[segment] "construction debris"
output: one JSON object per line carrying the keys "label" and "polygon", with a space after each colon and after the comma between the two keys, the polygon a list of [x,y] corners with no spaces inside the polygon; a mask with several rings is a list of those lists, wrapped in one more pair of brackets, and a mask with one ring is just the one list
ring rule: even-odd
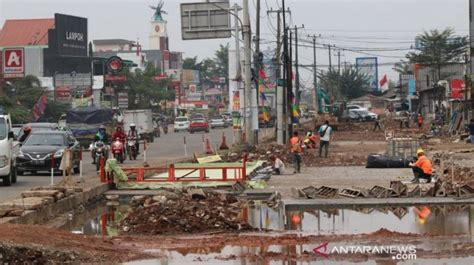
{"label": "construction debris", "polygon": [[179,198],[169,198],[164,196],[159,198],[153,197],[145,197],[134,200],[134,210],[123,220],[119,224],[122,231],[127,233],[152,235],[163,234],[188,233],[199,233],[221,231],[234,231],[249,230],[253,229],[241,218],[242,204],[232,197],[212,192],[208,192],[197,189],[187,191],[183,191]]}

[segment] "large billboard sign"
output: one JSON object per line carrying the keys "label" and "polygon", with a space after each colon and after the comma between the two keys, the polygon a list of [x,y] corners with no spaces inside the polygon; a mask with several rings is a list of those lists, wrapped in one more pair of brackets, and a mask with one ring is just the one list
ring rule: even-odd
{"label": "large billboard sign", "polygon": [[230,5],[228,1],[216,1],[211,3],[207,2],[187,3],[181,4],[181,31],[183,40],[207,39],[220,38],[230,38],[231,34],[230,15],[229,11]]}
{"label": "large billboard sign", "polygon": [[23,48],[5,48],[3,51],[3,57],[2,55],[3,61],[2,63],[3,67],[3,74],[4,78],[20,78],[24,77],[25,71],[25,59],[24,57],[25,53]]}
{"label": "large billboard sign", "polygon": [[361,73],[366,74],[369,79],[369,84],[370,90],[375,91],[379,90],[378,83],[378,64],[377,57],[359,57],[357,58],[356,59],[356,67]]}
{"label": "large billboard sign", "polygon": [[87,19],[85,18],[78,17],[60,14],[55,14],[55,34],[57,54],[59,55],[82,56],[87,56],[88,40],[88,34]]}

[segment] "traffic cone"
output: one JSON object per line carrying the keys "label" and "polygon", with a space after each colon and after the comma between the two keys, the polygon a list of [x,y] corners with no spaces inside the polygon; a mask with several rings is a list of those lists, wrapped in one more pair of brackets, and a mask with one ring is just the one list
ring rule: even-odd
{"label": "traffic cone", "polygon": [[213,154],[213,151],[210,145],[209,139],[206,139],[206,146],[205,153],[208,154]]}
{"label": "traffic cone", "polygon": [[219,148],[219,150],[228,150],[229,148],[226,143],[226,138],[224,132],[222,135],[222,140],[221,144]]}

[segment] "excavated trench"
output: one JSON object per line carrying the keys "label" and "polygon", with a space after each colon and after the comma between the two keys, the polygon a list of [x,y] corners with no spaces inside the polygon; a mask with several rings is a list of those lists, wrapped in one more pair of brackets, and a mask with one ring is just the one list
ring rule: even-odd
{"label": "excavated trench", "polygon": [[[314,253],[314,249],[324,242],[329,242],[328,247],[343,246],[358,244],[379,245],[414,245],[417,250],[416,262],[431,264],[435,263],[464,264],[474,264],[474,258],[470,256],[474,247],[474,205],[445,205],[330,209],[317,209],[309,211],[285,211],[283,206],[269,207],[264,201],[252,201],[241,209],[243,219],[256,230],[243,233],[264,239],[254,246],[238,243],[226,242],[216,245],[211,243],[197,246],[192,244],[166,247],[149,246],[145,243],[141,246],[144,252],[159,256],[158,259],[134,261],[126,264],[188,264],[199,261],[203,264],[235,264],[236,262],[248,264],[307,264],[312,261],[324,261],[324,264],[389,264],[414,264],[412,260],[398,261],[394,263],[385,255],[345,254],[322,257]],[[92,206],[81,213],[70,213],[59,228],[78,234],[105,236],[125,235],[118,223],[129,214],[131,207],[128,200],[121,200],[116,202],[102,202]],[[267,237],[283,236],[289,234],[298,235],[297,239],[287,243],[264,242]],[[186,238],[201,240],[203,236],[210,240],[219,234],[207,233],[209,234],[184,234]],[[317,237],[309,241],[297,240],[306,236]]]}

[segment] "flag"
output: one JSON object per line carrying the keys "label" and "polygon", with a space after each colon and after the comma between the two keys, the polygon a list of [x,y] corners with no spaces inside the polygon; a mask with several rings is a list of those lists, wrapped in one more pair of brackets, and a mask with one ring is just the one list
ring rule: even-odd
{"label": "flag", "polygon": [[37,121],[44,112],[46,108],[46,96],[44,95],[42,95],[39,99],[34,105],[32,113],[34,121]]}
{"label": "flag", "polygon": [[385,74],[382,79],[381,79],[379,83],[380,83],[380,87],[383,87],[388,81],[387,75]]}

